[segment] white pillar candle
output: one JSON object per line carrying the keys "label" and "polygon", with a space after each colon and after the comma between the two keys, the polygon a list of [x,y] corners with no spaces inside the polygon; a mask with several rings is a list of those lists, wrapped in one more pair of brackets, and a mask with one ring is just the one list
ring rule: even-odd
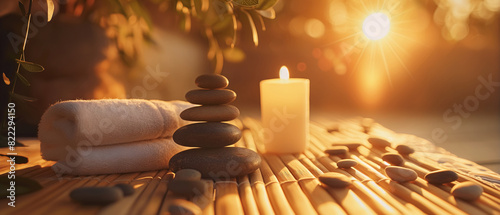
{"label": "white pillar candle", "polygon": [[289,71],[284,65],[280,70],[280,79],[271,79],[260,81],[261,110],[261,114],[263,126],[263,130],[259,133],[265,145],[266,152],[273,153],[299,153],[305,150],[309,140],[309,99],[310,83],[308,79],[296,78],[289,78]]}

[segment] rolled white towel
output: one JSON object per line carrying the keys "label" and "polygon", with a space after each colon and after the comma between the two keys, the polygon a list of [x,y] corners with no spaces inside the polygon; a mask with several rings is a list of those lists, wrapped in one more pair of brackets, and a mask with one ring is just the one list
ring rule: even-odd
{"label": "rolled white towel", "polygon": [[[80,167],[74,167],[71,174],[90,174],[117,173],[134,169],[134,171],[148,171],[160,166],[166,168],[168,163],[163,160],[183,149],[168,139],[163,139],[171,136],[176,129],[187,123],[179,118],[180,112],[193,105],[186,102],[180,101],[164,102],[166,101],[132,99],[128,100],[120,99],[106,99],[102,100],[79,100],[65,101],[52,105],[43,115],[40,122],[38,136],[41,143],[41,154],[44,159],[58,161],[59,166],[69,163],[75,163],[67,160],[72,152],[76,152],[82,160]],[[133,167],[126,167],[120,166],[121,160],[123,165],[128,165],[131,160],[139,161],[145,159],[149,162],[136,162],[137,167],[144,165],[142,169]],[[92,172],[92,166],[98,166],[94,161],[99,161],[102,168]],[[147,158],[140,155],[147,156],[152,149],[160,151]],[[139,155],[138,157],[128,156],[134,153]],[[86,148],[90,148],[90,153],[86,153]],[[103,168],[107,165],[112,165],[108,168]],[[97,155],[109,155],[101,157]],[[111,171],[114,167],[117,171]]]}

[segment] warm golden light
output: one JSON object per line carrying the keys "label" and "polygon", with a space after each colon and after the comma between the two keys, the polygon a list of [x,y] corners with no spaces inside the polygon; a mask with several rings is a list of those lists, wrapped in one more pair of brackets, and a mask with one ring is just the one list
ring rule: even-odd
{"label": "warm golden light", "polygon": [[368,38],[372,40],[379,40],[383,38],[389,33],[390,27],[390,22],[389,18],[386,14],[382,13],[374,13],[372,14],[371,14],[364,20],[362,28],[364,35]]}
{"label": "warm golden light", "polygon": [[289,78],[289,71],[287,67],[286,66],[282,66],[280,69],[279,75],[281,80],[288,80]]}

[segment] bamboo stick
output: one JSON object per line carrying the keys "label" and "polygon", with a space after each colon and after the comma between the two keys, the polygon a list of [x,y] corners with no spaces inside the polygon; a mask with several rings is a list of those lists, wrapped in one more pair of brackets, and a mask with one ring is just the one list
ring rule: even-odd
{"label": "bamboo stick", "polygon": [[273,174],[271,169],[265,160],[262,160],[261,167],[260,169],[262,173],[262,175],[266,188],[268,194],[275,213],[278,214],[294,214],[293,210],[287,200],[285,194],[280,185],[275,175]]}
{"label": "bamboo stick", "polygon": [[337,214],[339,215],[347,213],[344,210],[332,197],[324,188],[320,186],[318,179],[303,179],[298,182],[300,186],[311,202],[318,213],[324,215]]}
{"label": "bamboo stick", "polygon": [[[275,155],[268,155],[264,155],[264,156],[273,172],[276,176],[290,205],[293,209],[295,213],[300,214],[316,214],[316,212],[304,193],[302,191],[297,182],[290,171],[286,167],[280,159]],[[302,204],[297,204],[298,201]]]}
{"label": "bamboo stick", "polygon": [[260,169],[257,169],[256,171],[250,174],[249,175],[249,179],[252,189],[253,194],[260,214],[269,215],[273,215],[274,213],[271,203],[269,199],[270,198],[267,193],[265,185],[263,181],[263,180]]}
{"label": "bamboo stick", "polygon": [[253,215],[255,214],[259,214],[256,203],[249,180],[247,176],[243,176],[238,178],[238,192],[242,203],[243,209],[245,214],[249,214]]}
{"label": "bamboo stick", "polygon": [[215,197],[214,186],[214,182],[211,180],[204,180],[206,183],[207,193],[202,196],[202,200],[199,200],[193,199],[193,201],[195,204],[205,206],[202,212],[203,215],[214,215],[215,213],[215,206],[214,201]]}
{"label": "bamboo stick", "polygon": [[414,183],[420,187],[424,188],[425,189],[444,200],[455,206],[468,214],[480,215],[481,214],[486,214],[486,213],[482,211],[468,203],[462,200],[454,198],[450,193],[443,190],[431,184],[420,178],[418,178]]}
{"label": "bamboo stick", "polygon": [[215,206],[215,214],[232,214],[236,215],[240,214],[244,214],[243,208],[238,193],[238,184],[234,181],[217,181],[215,184],[216,189]]}
{"label": "bamboo stick", "polygon": [[431,214],[438,214],[442,215],[446,214],[450,214],[445,210],[439,207],[416,193],[395,182],[388,179],[381,180],[376,184],[378,184],[406,201],[410,202],[426,213]]}
{"label": "bamboo stick", "polygon": [[310,179],[315,179],[315,176],[295,157],[291,154],[283,154],[285,155],[280,155],[281,160],[286,166],[288,170],[292,173],[295,178],[299,180]]}
{"label": "bamboo stick", "polygon": [[[348,214],[374,214],[374,211],[372,210],[349,188],[342,189],[326,187],[325,190],[330,193],[330,194],[342,207]],[[322,168],[325,172],[329,172],[319,161],[316,165],[303,154],[298,155],[298,156],[303,164],[317,177],[323,173]],[[308,153],[314,157],[310,152]],[[305,154],[307,154],[307,150]]]}
{"label": "bamboo stick", "polygon": [[162,171],[158,175],[158,184],[157,186],[151,194],[151,196],[149,200],[141,213],[144,214],[158,214],[163,200],[168,190],[168,182],[172,179],[174,175],[172,172]]}
{"label": "bamboo stick", "polygon": [[[157,188],[161,181],[160,179],[167,174],[167,170],[160,170],[162,171],[151,172],[147,172],[143,174],[139,175],[137,179],[141,180],[145,177],[147,177],[147,182],[145,182],[144,188],[140,194],[134,199],[133,204],[128,205],[120,204],[120,205],[119,209],[125,213],[126,212],[130,214],[138,214],[143,212],[146,208],[150,202],[150,200],[156,188]],[[160,205],[151,205],[152,208],[157,211]],[[156,174],[150,179],[150,174],[151,174]],[[114,204],[114,206],[118,206],[119,204]],[[114,212],[111,214],[120,214]],[[117,209],[119,207],[114,207]],[[122,202],[117,202],[120,203]],[[114,210],[117,211],[119,210]]]}

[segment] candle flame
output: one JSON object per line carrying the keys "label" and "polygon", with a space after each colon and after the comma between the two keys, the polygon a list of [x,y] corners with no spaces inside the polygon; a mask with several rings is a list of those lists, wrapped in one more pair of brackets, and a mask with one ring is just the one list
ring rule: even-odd
{"label": "candle flame", "polygon": [[288,80],[289,78],[289,71],[287,67],[286,66],[282,66],[280,69],[279,75],[281,80]]}

